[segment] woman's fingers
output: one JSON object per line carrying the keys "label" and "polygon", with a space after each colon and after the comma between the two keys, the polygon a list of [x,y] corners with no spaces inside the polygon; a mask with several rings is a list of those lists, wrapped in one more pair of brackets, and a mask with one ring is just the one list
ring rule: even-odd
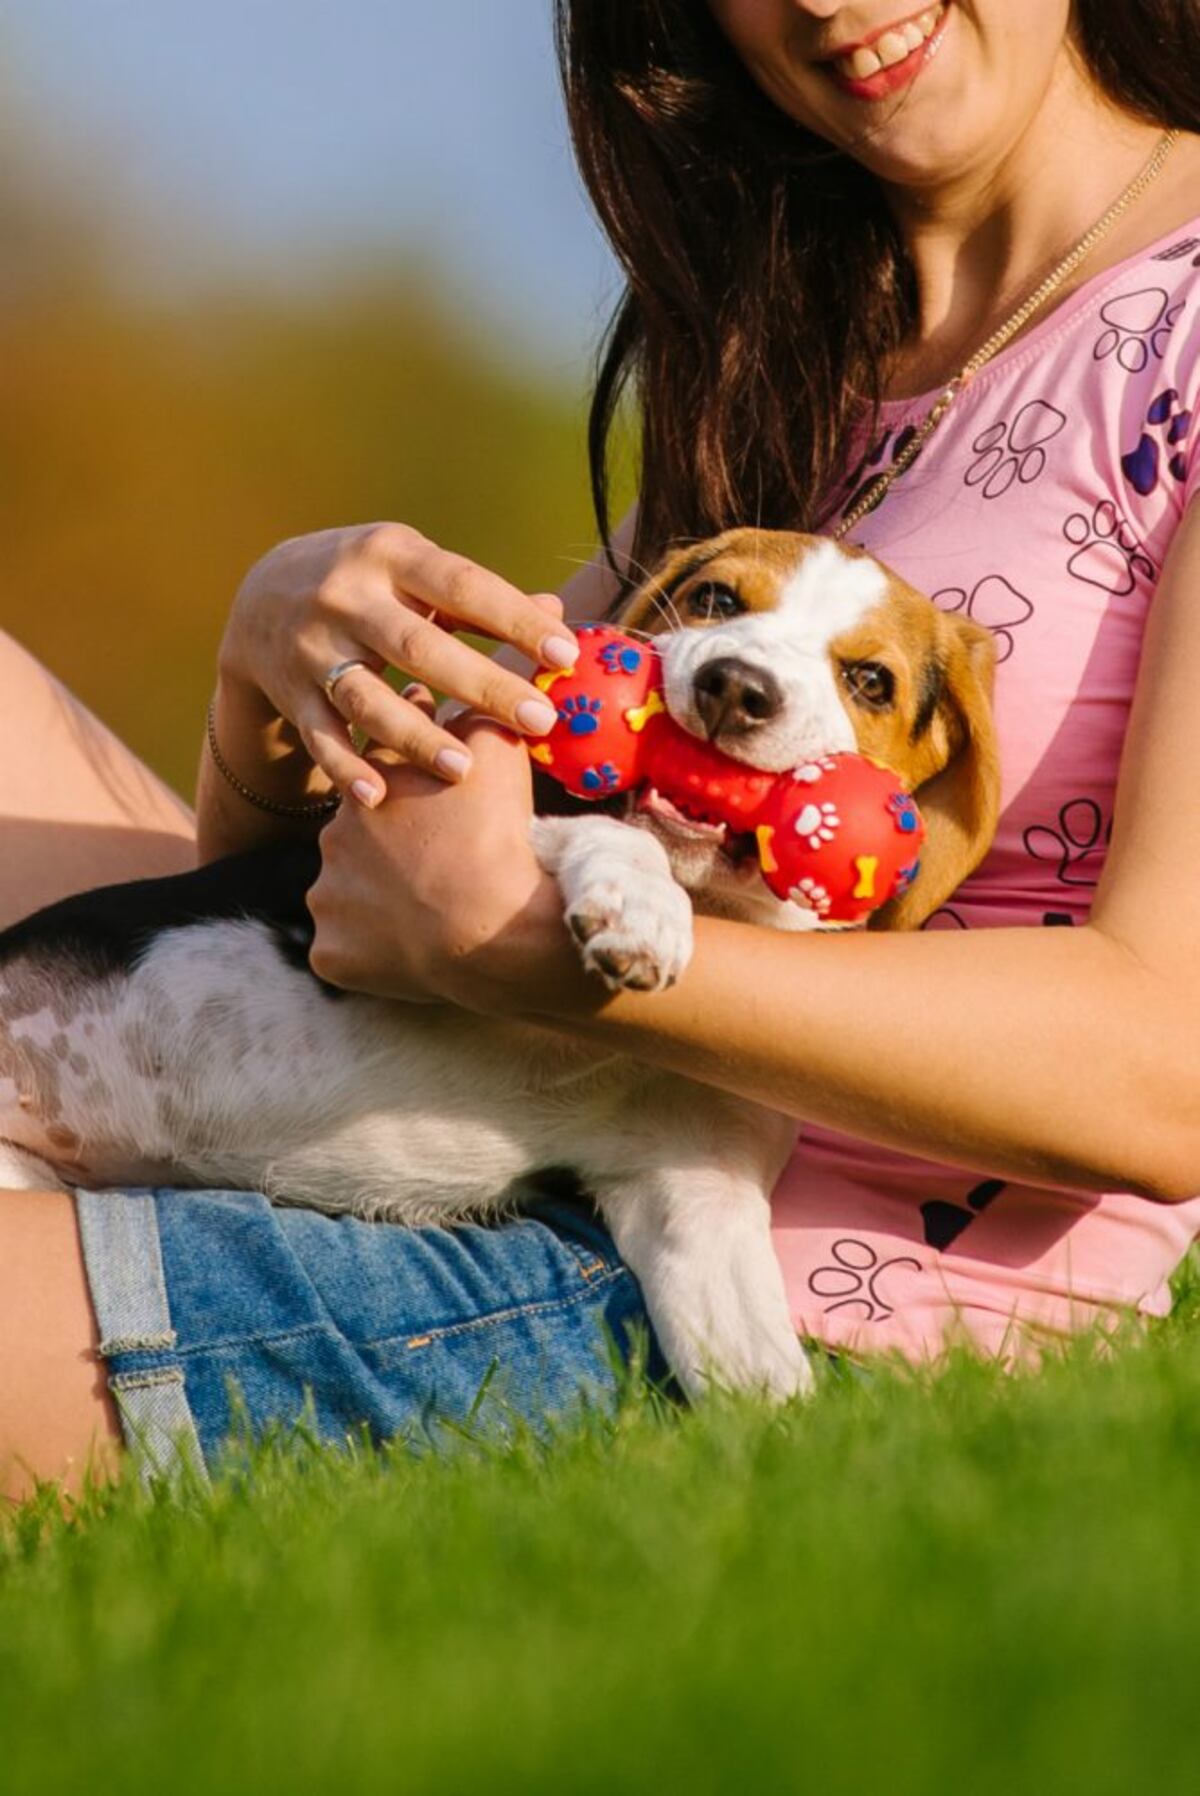
{"label": "woman's fingers", "polygon": [[[536,687],[441,627],[398,604],[379,609],[373,607],[361,626],[369,647],[392,665],[417,677],[420,681],[525,735],[545,735],[556,721],[555,708]],[[362,697],[361,675],[351,675],[338,683],[338,709],[348,715],[341,695],[352,679],[357,696]],[[379,737],[390,747],[398,746],[388,738]],[[352,714],[349,721],[363,721]]]}
{"label": "woman's fingers", "polygon": [[[325,721],[326,728],[314,725],[313,745],[309,750],[341,788],[368,802],[358,784],[369,785],[373,794],[383,797],[383,787],[377,771],[353,751],[348,728],[358,729],[372,743],[395,752],[405,760],[451,782],[463,778],[471,765],[469,752],[433,719],[431,692],[417,682],[400,695],[368,667],[351,668],[337,683],[332,694],[332,714]],[[335,759],[342,770],[340,778],[324,758]],[[340,721],[340,740],[334,749],[331,740],[339,734],[333,715]]]}
{"label": "woman's fingers", "polygon": [[569,630],[537,600],[461,555],[423,539],[413,540],[407,531],[389,558],[394,590],[402,602],[407,597],[427,604],[459,626],[467,627],[509,644],[539,665],[568,668],[578,657],[578,645]]}
{"label": "woman's fingers", "polygon": [[408,702],[419,707],[431,718],[436,714],[436,700],[430,688],[418,681],[412,681],[402,689],[400,696]]}
{"label": "woman's fingers", "polygon": [[347,727],[321,696],[315,694],[309,701],[296,707],[293,722],[308,757],[328,778],[335,789],[372,808],[384,797],[384,788],[377,770],[355,752]]}

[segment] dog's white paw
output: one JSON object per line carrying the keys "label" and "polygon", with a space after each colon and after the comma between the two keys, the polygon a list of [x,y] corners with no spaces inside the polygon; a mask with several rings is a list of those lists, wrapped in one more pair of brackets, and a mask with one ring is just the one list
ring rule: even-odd
{"label": "dog's white paw", "polygon": [[769,1322],[760,1314],[749,1313],[740,1303],[718,1300],[707,1304],[704,1327],[696,1328],[696,1311],[705,1300],[692,1293],[686,1319],[681,1317],[682,1328],[663,1327],[663,1317],[655,1317],[666,1355],[687,1395],[695,1401],[712,1392],[742,1392],[780,1402],[808,1395],[815,1385],[812,1364],[788,1318]]}
{"label": "dog's white paw", "polygon": [[[748,1219],[749,1224],[723,1231],[719,1217],[700,1217],[681,1244],[678,1231],[687,1211],[674,1204],[675,1238],[669,1252],[649,1241],[645,1256],[636,1252],[630,1263],[640,1280],[654,1328],[670,1365],[690,1398],[697,1399],[711,1391],[745,1392],[780,1402],[808,1394],[815,1384],[811,1362],[795,1331],[778,1264],[770,1243],[765,1217]],[[731,1209],[738,1194],[730,1193]]]}
{"label": "dog's white paw", "polygon": [[693,948],[693,914],[689,896],[671,879],[653,878],[639,886],[613,879],[601,879],[571,898],[565,914],[568,925],[580,945],[584,967],[599,974],[612,990],[660,991],[672,985],[686,968]]}

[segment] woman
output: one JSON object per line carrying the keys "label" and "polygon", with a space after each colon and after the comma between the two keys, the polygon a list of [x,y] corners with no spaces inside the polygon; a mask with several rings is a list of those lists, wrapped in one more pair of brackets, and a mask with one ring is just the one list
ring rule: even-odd
{"label": "woman", "polygon": [[[1069,1329],[1167,1305],[1166,1278],[1200,1223],[1200,1133],[1193,1083],[1198,1031],[1200,830],[1185,794],[1200,748],[1189,670],[1200,665],[1200,514],[1188,504],[1200,467],[1190,408],[1200,392],[1200,100],[1194,0],[959,0],[907,16],[890,0],[643,0],[627,9],[563,0],[559,9],[573,129],[584,175],[630,280],[595,397],[591,455],[602,522],[604,444],[624,377],[638,376],[645,428],[641,506],[619,534],[616,567],[648,563],[668,541],[741,522],[845,529],[921,588],[995,629],[1005,810],[994,852],[922,934],[795,939],[702,919],[690,973],[671,993],[601,999],[585,980],[529,846],[527,757],[488,717],[534,734],[548,723],[533,687],[456,642],[441,625],[470,624],[543,661],[571,652],[553,599],[529,599],[402,526],[331,532],[282,545],[247,577],[227,631],[197,808],[203,857],[314,828],[326,779],[348,796],[325,835],[314,966],[337,984],[540,1020],[786,1109],[806,1123],[776,1196],[777,1238],[799,1328],[831,1347],[928,1357],[957,1335],[1006,1355]],[[598,1319],[620,1334],[638,1315],[637,1295],[599,1231],[574,1212],[451,1237],[338,1224],[239,1198],[87,1199],[89,1297],[69,1199],[21,1198],[0,1208],[0,1362],[6,1367],[2,1439],[48,1476],[117,1433],[106,1378],[146,1430],[197,1430],[207,1454],[226,1419],[221,1380],[235,1370],[258,1418],[294,1412],[307,1385],[330,1433],[361,1415],[382,1433],[432,1402],[461,1410],[493,1361],[532,1414],[592,1376]],[[388,661],[483,713],[442,728],[418,686],[399,698],[375,674]],[[597,615],[620,589],[614,566],[601,559],[563,593],[568,618]],[[96,868],[82,843],[41,885],[87,884]],[[355,755],[345,721],[359,723],[409,765]],[[60,731],[63,787],[87,775]],[[134,1218],[117,1256],[99,1216]],[[129,1310],[114,1266],[134,1268],[142,1297]],[[161,831],[162,802],[148,795],[136,816]]]}

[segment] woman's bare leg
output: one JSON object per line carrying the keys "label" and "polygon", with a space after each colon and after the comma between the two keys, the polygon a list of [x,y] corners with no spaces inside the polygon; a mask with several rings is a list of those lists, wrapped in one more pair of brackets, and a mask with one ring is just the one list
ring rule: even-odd
{"label": "woman's bare leg", "polygon": [[96,1351],[97,1331],[85,1276],[73,1199],[63,1193],[0,1192],[0,1506],[28,1496],[36,1479],[59,1480],[67,1491],[78,1490],[89,1468],[102,1477],[116,1466],[120,1427]]}
{"label": "woman's bare leg", "polygon": [[[195,864],[193,825],[189,810],[23,649],[0,631],[0,927],[69,892],[115,881],[178,871]],[[67,1489],[77,1488],[90,1464],[100,1475],[115,1464],[120,1430],[96,1350],[97,1330],[85,1276],[73,1199],[62,1193],[0,1191],[0,1498],[12,1501],[28,1493],[35,1478],[61,1480]]]}
{"label": "woman's bare leg", "polygon": [[194,865],[194,823],[188,808],[21,647],[0,631],[0,927],[65,894],[99,884],[176,871]]}

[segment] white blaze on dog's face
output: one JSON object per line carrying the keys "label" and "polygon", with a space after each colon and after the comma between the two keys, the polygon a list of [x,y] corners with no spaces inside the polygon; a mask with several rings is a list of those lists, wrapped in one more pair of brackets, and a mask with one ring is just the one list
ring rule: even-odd
{"label": "white blaze on dog's face", "polygon": [[[782,772],[830,751],[858,751],[892,765],[918,797],[930,834],[911,902],[888,907],[881,923],[908,927],[935,909],[984,854],[997,819],[998,773],[989,704],[995,645],[989,632],[965,618],[943,613],[871,554],[827,539],[797,533],[740,529],[677,552],[628,600],[619,622],[652,633],[663,662],[665,706],[679,726],[753,768]],[[640,817],[663,836],[681,882],[695,890],[738,891],[758,909],[757,864],[747,845],[650,793]],[[941,775],[944,789],[921,796],[921,788]]]}

